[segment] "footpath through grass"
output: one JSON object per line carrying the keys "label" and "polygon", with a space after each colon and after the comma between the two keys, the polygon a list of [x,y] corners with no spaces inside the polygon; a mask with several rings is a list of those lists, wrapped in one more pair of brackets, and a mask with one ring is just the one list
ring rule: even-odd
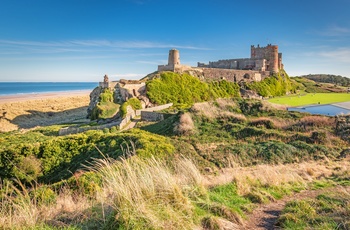
{"label": "footpath through grass", "polygon": [[294,95],[282,97],[278,97],[267,100],[272,103],[293,106],[309,105],[314,104],[329,104],[341,102],[350,101],[350,94],[346,93],[308,93],[310,94],[298,95]]}

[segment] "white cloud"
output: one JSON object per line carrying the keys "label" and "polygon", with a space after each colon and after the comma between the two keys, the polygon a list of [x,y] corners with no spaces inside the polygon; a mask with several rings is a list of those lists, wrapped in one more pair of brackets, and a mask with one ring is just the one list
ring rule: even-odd
{"label": "white cloud", "polygon": [[166,65],[167,61],[168,60],[159,60],[161,61],[156,62],[158,61],[136,61],[137,63],[144,64],[155,65],[164,64],[165,63]]}
{"label": "white cloud", "polygon": [[144,41],[120,41],[98,40],[80,40],[58,41],[50,41],[46,42],[34,41],[22,41],[0,40],[0,47],[5,47],[8,49],[26,51],[31,51],[35,53],[40,52],[50,52],[54,53],[61,52],[82,52],[94,48],[106,48],[129,49],[141,49],[164,48],[174,48],[196,50],[209,50],[208,48],[193,46],[174,44],[160,43],[156,42]]}
{"label": "white cloud", "polygon": [[343,27],[336,25],[332,25],[327,28],[323,30],[316,32],[320,35],[325,36],[335,37],[342,36],[350,36],[350,28],[348,27]]}
{"label": "white cloud", "polygon": [[350,49],[349,47],[346,47],[342,48],[338,48],[334,50],[328,51],[322,51],[317,53],[319,56],[331,59],[331,60],[335,60],[346,63],[350,63]]}

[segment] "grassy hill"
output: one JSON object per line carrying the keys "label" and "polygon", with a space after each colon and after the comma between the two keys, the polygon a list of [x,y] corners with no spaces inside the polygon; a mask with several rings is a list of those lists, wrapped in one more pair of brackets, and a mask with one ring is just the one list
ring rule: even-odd
{"label": "grassy hill", "polygon": [[[322,190],[326,187],[349,186],[349,161],[343,159],[349,155],[347,136],[340,136],[337,118],[291,112],[278,108],[265,100],[240,99],[238,85],[223,80],[206,83],[186,74],[165,73],[147,82],[147,93],[154,104],[174,102],[178,113],[169,114],[161,122],[139,122],[135,129],[123,132],[118,131],[114,128],[64,136],[58,136],[59,125],[22,132],[0,133],[0,228],[6,229],[244,229],[250,213],[262,204],[269,204],[303,190]],[[326,194],[311,201],[307,200],[288,204],[278,222],[283,228],[316,228],[320,226],[341,226],[349,216],[345,206],[341,206],[338,202],[349,202],[349,195],[339,194],[339,201],[332,195]],[[296,90],[305,90],[308,86],[301,82],[295,82],[286,75],[279,75],[260,83],[250,85],[251,89],[256,88],[258,92],[268,92],[269,97]],[[102,95],[99,107],[112,100],[110,91]],[[325,215],[325,202],[334,212]],[[133,100],[126,102],[139,108],[139,101]],[[322,220],[322,225],[317,225],[317,220]],[[313,221],[305,220],[305,216],[310,217]]]}
{"label": "grassy hill", "polygon": [[[120,133],[114,130],[94,131],[62,137],[56,136],[57,127],[37,129],[26,133],[13,133],[1,134],[0,140],[4,147],[0,152],[2,182],[1,187],[0,226],[4,228],[67,229],[180,229],[190,229],[200,226],[209,229],[219,229],[224,225],[239,228],[243,226],[247,214],[261,203],[267,203],[302,189],[312,188],[316,183],[328,183],[341,184],[349,173],[340,158],[349,144],[335,134],[335,118],[319,116],[313,116],[277,109],[265,102],[257,100],[237,99],[220,99],[210,102],[195,103],[189,110],[181,111],[158,123],[142,123],[134,130]],[[121,156],[128,157],[114,161],[107,157],[117,158]],[[232,179],[222,181],[220,175]],[[326,171],[326,167],[331,167],[335,170]],[[317,161],[314,167],[310,162]],[[325,178],[323,182],[318,178]]]}

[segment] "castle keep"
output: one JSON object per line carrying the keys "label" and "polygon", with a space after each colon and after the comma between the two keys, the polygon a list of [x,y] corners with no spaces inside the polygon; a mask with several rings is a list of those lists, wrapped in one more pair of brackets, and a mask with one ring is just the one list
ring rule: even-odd
{"label": "castle keep", "polygon": [[278,53],[278,46],[269,44],[265,47],[260,47],[259,44],[256,48],[253,44],[251,47],[251,57],[249,58],[232,59],[215,61],[208,64],[200,63],[198,61],[198,67],[215,68],[228,69],[247,70],[264,71],[268,71],[273,73],[277,72],[281,69],[283,69],[282,58],[282,53]]}

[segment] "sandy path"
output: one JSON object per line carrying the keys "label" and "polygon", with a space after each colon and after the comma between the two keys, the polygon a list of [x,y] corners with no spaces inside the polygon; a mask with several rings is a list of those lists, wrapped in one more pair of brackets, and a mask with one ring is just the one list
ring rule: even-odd
{"label": "sandy path", "polygon": [[287,203],[293,200],[299,200],[308,198],[312,199],[322,193],[330,191],[335,191],[344,188],[341,186],[331,187],[331,188],[316,190],[305,190],[291,196],[289,196],[275,202],[270,203],[261,205],[257,208],[249,215],[248,214],[246,224],[243,229],[252,229],[257,230],[262,229],[267,230],[282,229],[275,225],[275,224],[282,211]]}
{"label": "sandy path", "polygon": [[74,92],[55,93],[8,96],[0,96],[0,132],[10,131],[20,129],[27,129],[39,126],[46,126],[55,124],[66,123],[85,118],[87,114],[87,107],[89,103],[89,97],[90,91],[72,91]]}

